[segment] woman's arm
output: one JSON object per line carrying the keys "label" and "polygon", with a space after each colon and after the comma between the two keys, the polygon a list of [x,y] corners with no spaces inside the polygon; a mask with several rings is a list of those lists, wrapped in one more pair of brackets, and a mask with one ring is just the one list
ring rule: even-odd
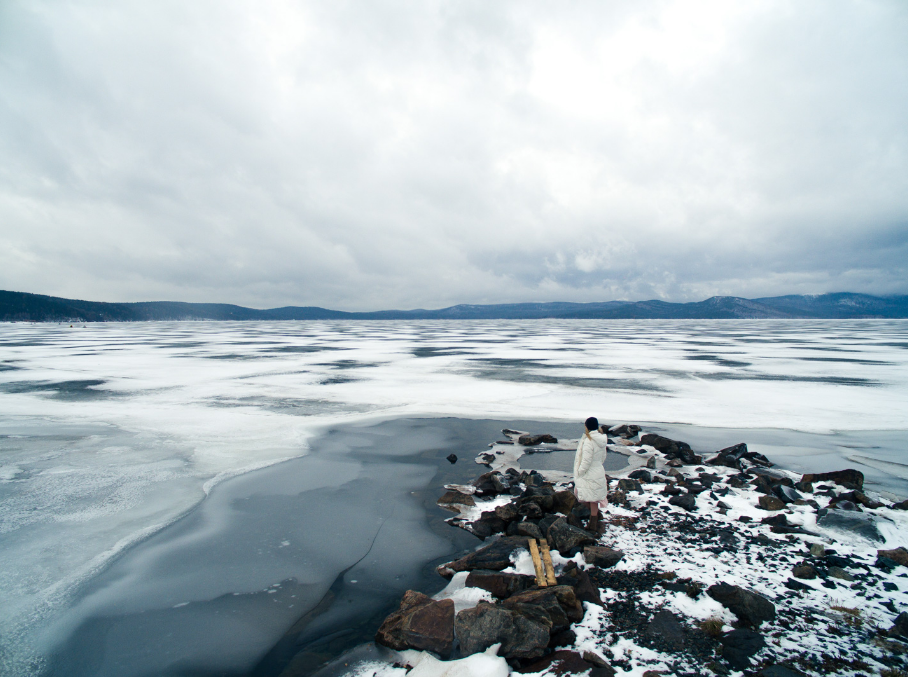
{"label": "woman's arm", "polygon": [[590,468],[595,454],[592,448],[593,445],[591,441],[584,439],[581,443],[582,447],[588,447],[589,451],[584,450],[581,459],[579,470],[579,476],[582,476],[586,474]]}
{"label": "woman's arm", "polygon": [[573,466],[573,470],[575,478],[579,475],[579,470],[583,457],[583,451],[584,441],[582,437],[576,450],[575,457]]}

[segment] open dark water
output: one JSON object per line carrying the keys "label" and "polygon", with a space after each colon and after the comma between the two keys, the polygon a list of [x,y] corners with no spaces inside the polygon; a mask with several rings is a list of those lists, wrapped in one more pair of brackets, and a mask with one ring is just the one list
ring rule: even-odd
{"label": "open dark water", "polygon": [[[47,674],[71,677],[169,675],[306,675],[351,646],[371,640],[380,622],[409,587],[434,593],[447,582],[434,573],[434,566],[480,543],[475,537],[442,521],[451,515],[434,504],[445,484],[467,482],[484,469],[472,459],[508,425],[576,437],[576,424],[452,419],[399,419],[368,426],[348,426],[317,438],[308,455],[220,483],[202,503],[182,519],[128,550],[80,591],[65,614],[53,626],[47,638],[55,642]],[[453,466],[444,458],[452,452],[462,458]]]}

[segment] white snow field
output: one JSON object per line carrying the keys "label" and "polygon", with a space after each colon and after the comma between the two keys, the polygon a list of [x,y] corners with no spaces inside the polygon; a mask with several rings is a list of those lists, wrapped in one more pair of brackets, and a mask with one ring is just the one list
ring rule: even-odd
{"label": "white snow field", "polygon": [[195,508],[222,480],[307,454],[310,441],[327,428],[402,417],[455,416],[465,418],[580,421],[592,414],[604,421],[648,423],[705,451],[742,441],[790,470],[824,470],[848,464],[865,472],[868,487],[893,497],[908,497],[908,321],[549,321],[367,322],[208,322],[75,324],[0,324],[0,675],[39,674],[46,668],[46,654],[76,591],[124,553]]}

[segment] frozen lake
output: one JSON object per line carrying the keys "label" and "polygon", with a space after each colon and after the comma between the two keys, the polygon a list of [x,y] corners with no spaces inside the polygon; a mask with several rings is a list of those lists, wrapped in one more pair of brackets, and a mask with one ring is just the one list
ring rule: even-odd
{"label": "frozen lake", "polygon": [[[117,663],[98,665],[74,652],[75,638],[128,637],[166,628],[199,627],[199,619],[231,614],[211,637],[235,645],[237,665],[272,645],[314,599],[319,598],[362,553],[386,514],[331,509],[337,526],[351,533],[344,546],[306,554],[311,532],[292,520],[281,526],[281,515],[309,514],[317,494],[324,505],[345,506],[357,500],[346,494],[362,483],[361,500],[380,507],[384,497],[366,489],[379,481],[404,498],[438,480],[440,450],[492,442],[480,423],[459,437],[449,425],[392,423],[417,417],[574,422],[593,414],[608,422],[647,422],[705,451],[742,441],[786,467],[802,470],[848,465],[862,469],[872,490],[908,497],[908,321],[598,321],[155,323],[79,325],[0,324],[0,674],[42,674],[51,652],[84,666],[83,674],[144,674]],[[425,524],[425,501],[414,505],[399,497],[389,527],[418,534],[420,555],[397,565],[407,580],[419,580],[424,562],[465,544]],[[275,540],[251,550],[224,545],[223,533],[257,533]],[[231,513],[242,500],[255,507],[246,522]],[[247,638],[242,647],[229,640],[231,631]],[[207,654],[225,655],[216,641]],[[468,475],[478,468],[457,464]]]}

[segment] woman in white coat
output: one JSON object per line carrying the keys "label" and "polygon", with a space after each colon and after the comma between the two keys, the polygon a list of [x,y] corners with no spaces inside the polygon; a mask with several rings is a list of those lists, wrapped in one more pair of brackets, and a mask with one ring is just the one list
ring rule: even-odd
{"label": "woman in white coat", "polygon": [[598,531],[598,510],[600,501],[607,500],[608,490],[608,484],[604,469],[604,463],[607,451],[607,436],[599,431],[599,423],[595,417],[590,417],[585,422],[585,432],[578,445],[574,463],[574,473],[575,493],[579,501],[588,504],[591,515],[588,527],[593,532]]}

